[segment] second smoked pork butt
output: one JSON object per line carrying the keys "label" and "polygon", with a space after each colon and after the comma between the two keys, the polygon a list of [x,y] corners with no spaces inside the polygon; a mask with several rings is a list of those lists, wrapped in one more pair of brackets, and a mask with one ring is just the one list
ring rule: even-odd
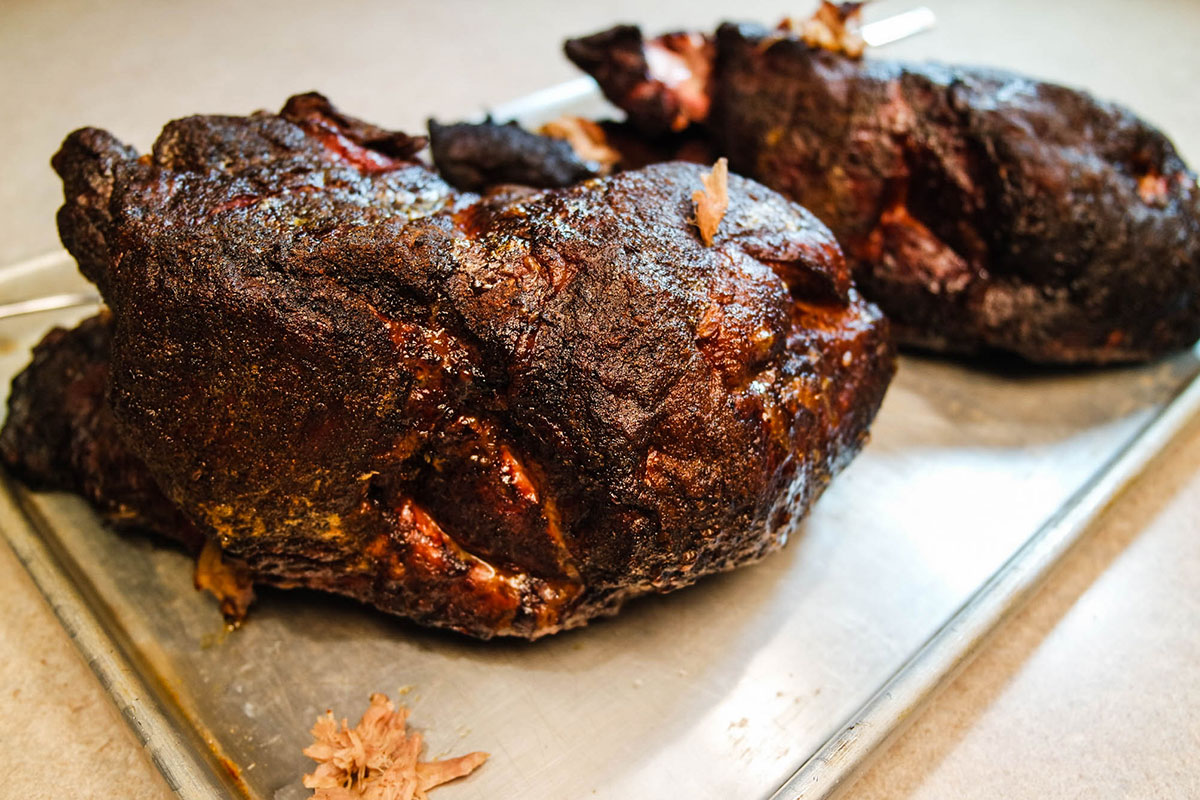
{"label": "second smoked pork butt", "polygon": [[[901,343],[958,354],[999,349],[1045,363],[1103,363],[1145,360],[1190,345],[1200,337],[1200,198],[1195,179],[1165,136],[1129,111],[1083,92],[1000,70],[855,58],[808,44],[796,32],[725,23],[712,35],[677,33],[646,40],[637,28],[625,25],[566,43],[567,56],[592,75],[648,143],[663,142],[660,157],[670,157],[674,136],[700,128],[736,172],[752,177],[806,206],[833,230],[865,295],[885,310]],[[842,4],[833,11],[854,11],[858,4]]]}
{"label": "second smoked pork butt", "polygon": [[[291,99],[280,114],[192,117],[167,124],[151,153],[141,156],[102,130],[73,132],[53,160],[66,192],[59,220],[62,239],[109,308],[74,331],[51,331],[14,387],[0,449],[8,466],[36,485],[80,491],[113,521],[218,549],[232,582],[311,587],[343,594],[417,621],[478,636],[539,637],[614,611],[630,596],[682,587],[705,575],[756,560],[783,544],[830,479],[857,453],[894,370],[894,353],[881,314],[854,291],[841,252],[827,229],[800,206],[747,179],[729,179],[729,206],[712,246],[704,246],[691,219],[702,167],[673,162],[548,192],[510,188],[482,198],[454,190],[412,156],[423,143],[343,116],[316,94]],[[245,601],[227,597],[226,611],[240,613]]]}

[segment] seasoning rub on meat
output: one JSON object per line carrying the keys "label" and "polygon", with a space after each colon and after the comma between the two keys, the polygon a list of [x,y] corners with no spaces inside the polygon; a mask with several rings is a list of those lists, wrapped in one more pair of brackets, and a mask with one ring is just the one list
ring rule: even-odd
{"label": "seasoning rub on meat", "polygon": [[414,157],[423,142],[348,118],[316,94],[291,99],[280,114],[190,117],[167,124],[151,152],[141,156],[103,130],[71,133],[53,161],[66,189],[59,221],[63,241],[104,297],[108,310],[71,331],[51,331],[14,385],[0,449],[7,464],[30,482],[82,492],[113,522],[156,531],[208,550],[205,586],[228,588],[227,611],[240,612],[249,582],[338,592],[421,622],[479,636],[539,637],[614,611],[631,596],[680,588],[706,575],[753,561],[782,545],[830,479],[858,451],[894,370],[894,355],[881,313],[854,290],[842,253],[827,229],[803,208],[754,182],[730,175],[727,207],[709,246],[699,237],[691,198],[705,169],[673,162],[547,191],[508,187],[484,197],[456,191]]}
{"label": "seasoning rub on meat", "polygon": [[625,110],[642,143],[617,126],[610,142],[636,163],[681,155],[680,142],[693,149],[698,135],[710,144],[705,159],[726,155],[731,171],[754,178],[810,208],[836,235],[866,296],[885,310],[901,343],[960,354],[999,349],[1045,363],[1107,363],[1144,360],[1190,345],[1200,336],[1200,197],[1195,178],[1163,134],[1124,108],[1079,91],[999,70],[853,57],[860,50],[829,17],[854,13],[858,3],[824,4],[813,24],[769,30],[753,24],[724,24],[712,35],[676,32],[652,39],[628,25],[567,42],[566,55],[597,79],[609,99]]}

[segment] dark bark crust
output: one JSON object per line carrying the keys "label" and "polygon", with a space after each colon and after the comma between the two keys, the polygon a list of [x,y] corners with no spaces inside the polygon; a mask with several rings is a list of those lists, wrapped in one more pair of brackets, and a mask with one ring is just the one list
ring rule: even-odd
{"label": "dark bark crust", "polygon": [[[711,38],[710,110],[701,125],[717,154],[729,157],[730,167],[804,204],[833,230],[865,295],[885,310],[901,343],[948,352],[1011,351],[1032,361],[1063,364],[1138,361],[1191,345],[1200,335],[1200,198],[1195,179],[1165,136],[1127,110],[1082,92],[995,70],[853,58],[809,47],[792,34],[726,23]],[[567,43],[567,54],[599,80],[608,97],[628,112],[631,124],[652,142],[681,104],[671,85],[659,80],[644,54],[656,42],[625,26]]]}
{"label": "dark bark crust", "polygon": [[703,246],[689,218],[700,167],[668,163],[554,191],[462,195],[412,158],[414,142],[338,114],[322,97],[304,96],[276,115],[193,117],[168,124],[150,155],[140,157],[103,131],[85,129],[70,135],[53,161],[66,186],[61,236],[112,311],[69,331],[51,331],[14,387],[0,449],[7,464],[32,482],[81,492],[111,516],[172,536],[215,541],[260,583],[319,588],[348,595],[421,622],[473,634],[536,637],[615,611],[628,596],[683,587],[703,575],[755,560],[780,545],[828,481],[858,450],[895,367],[882,316],[850,288],[847,267],[828,230],[803,209],[749,180],[730,179],[730,207],[712,248]]}

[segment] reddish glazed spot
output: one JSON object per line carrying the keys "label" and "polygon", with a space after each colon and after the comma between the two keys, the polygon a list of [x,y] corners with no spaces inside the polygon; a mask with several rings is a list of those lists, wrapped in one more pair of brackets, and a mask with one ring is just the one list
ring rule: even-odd
{"label": "reddish glazed spot", "polygon": [[537,503],[539,498],[536,489],[527,474],[506,445],[501,445],[500,451],[503,480],[513,486],[523,499],[531,503]]}
{"label": "reddish glazed spot", "polygon": [[[711,42],[701,35],[692,33],[676,33],[666,35],[646,42],[644,52],[650,77],[672,92],[679,105],[679,112],[671,126],[674,131],[682,131],[692,122],[706,119],[710,110],[709,81],[712,67],[713,49]],[[652,85],[650,91],[657,92]]]}
{"label": "reddish glazed spot", "polygon": [[374,174],[391,171],[403,166],[405,162],[393,158],[377,151],[364,147],[345,136],[334,122],[314,115],[304,120],[302,125],[308,133],[318,139],[329,152],[359,169],[363,174]]}
{"label": "reddish glazed spot", "polygon": [[247,194],[236,196],[214,207],[211,213],[216,214],[235,209],[247,207],[255,204],[262,199],[260,196]]}

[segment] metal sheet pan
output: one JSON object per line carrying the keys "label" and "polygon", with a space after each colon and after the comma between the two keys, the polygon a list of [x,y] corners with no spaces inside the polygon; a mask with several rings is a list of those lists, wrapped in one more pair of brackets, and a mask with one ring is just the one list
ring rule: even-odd
{"label": "metal sheet pan", "polygon": [[[982,637],[1029,592],[1109,501],[1200,407],[1200,358],[1189,352],[1140,368],[1059,371],[905,356],[864,453],[834,482],[789,547],[756,566],[709,579],[686,591],[635,602],[616,618],[536,643],[478,642],[427,630],[344,601],[307,592],[264,591],[245,628],[227,635],[213,601],[192,590],[190,559],[160,542],[113,534],[75,496],[32,492],[4,478],[0,495],[0,527],[173,787],[186,799],[237,796],[291,800],[307,796],[298,779],[312,765],[301,754],[312,720],[327,708],[356,718],[374,690],[400,695],[435,755],[483,749],[494,757],[472,777],[439,790],[440,798],[823,797],[839,790],[863,762],[977,647]],[[0,271],[0,304],[32,296],[88,290],[64,253]],[[90,313],[81,307],[0,319],[0,381],[4,389],[50,324],[70,324]],[[593,113],[601,107],[589,83],[576,81],[495,110],[530,123],[564,113]]]}

